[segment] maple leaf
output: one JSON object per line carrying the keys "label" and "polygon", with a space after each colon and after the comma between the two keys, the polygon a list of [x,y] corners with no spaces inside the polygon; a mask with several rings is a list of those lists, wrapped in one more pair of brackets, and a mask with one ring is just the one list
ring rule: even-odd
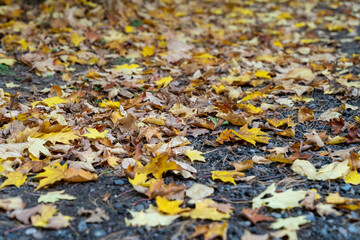
{"label": "maple leaf", "polygon": [[346,183],[349,183],[355,185],[359,185],[360,183],[360,174],[356,171],[358,170],[353,170],[355,171],[350,171],[346,176],[344,179],[345,184]]}
{"label": "maple leaf", "polygon": [[250,129],[249,130],[248,125],[244,125],[244,126],[240,128],[238,132],[234,131],[232,131],[236,136],[254,145],[255,147],[256,143],[257,142],[266,143],[266,145],[269,141],[270,137],[266,137],[269,136],[264,132],[262,132],[260,128],[254,128]]}
{"label": "maple leaf", "polygon": [[210,199],[205,199],[202,201],[196,201],[195,205],[195,209],[191,210],[192,211],[182,213],[181,216],[188,217],[190,217],[194,219],[207,219],[215,221],[219,221],[230,217],[231,210],[225,213],[218,211],[218,209],[217,208],[212,206],[212,205],[216,205],[216,202]]}
{"label": "maple leaf", "polygon": [[254,224],[258,223],[256,222],[267,221],[273,221],[274,219],[273,217],[269,217],[258,213],[260,209],[249,209],[243,208],[241,214],[248,219]]}
{"label": "maple leaf", "polygon": [[[301,206],[299,202],[304,199],[307,193],[307,191],[302,190],[294,191],[291,189],[289,189],[283,192],[277,193],[275,183],[272,183],[267,189],[252,200],[252,208],[254,209],[262,207],[264,205],[271,208],[278,209],[287,209]],[[269,194],[273,195],[269,197],[264,197]]]}
{"label": "maple leaf", "polygon": [[42,202],[47,203],[52,203],[56,202],[60,200],[73,200],[77,198],[73,196],[65,193],[65,190],[63,190],[59,191],[49,192],[45,194],[40,196],[38,199],[38,203]]}
{"label": "maple leaf", "polygon": [[44,167],[44,169],[45,171],[35,176],[37,178],[41,178],[39,184],[35,190],[34,191],[34,192],[43,187],[54,183],[63,179],[66,177],[67,164],[65,163],[62,167],[59,162],[54,162],[54,164],[50,166]]}
{"label": "maple leaf", "polygon": [[297,240],[297,235],[296,230],[300,230],[300,225],[306,224],[307,223],[311,221],[307,220],[307,216],[297,216],[299,217],[279,218],[275,221],[277,222],[272,223],[271,226],[272,229],[279,229],[283,228],[285,229],[270,233],[273,237],[281,238],[285,236],[288,236],[289,240]]}
{"label": "maple leaf", "polygon": [[151,200],[157,196],[171,196],[175,194],[180,193],[185,190],[186,187],[183,185],[175,185],[172,181],[169,185],[165,185],[164,183],[164,179],[158,179],[160,180],[150,181],[150,185],[148,190],[145,193]]}
{"label": "maple leaf", "polygon": [[203,153],[199,151],[195,150],[191,150],[187,149],[184,153],[186,156],[190,158],[191,162],[197,161],[204,162],[205,162],[205,157],[202,156]]}
{"label": "maple leaf", "polygon": [[236,185],[234,178],[238,177],[242,177],[246,175],[245,174],[241,172],[233,171],[212,171],[212,179],[214,180],[219,179],[224,182],[230,182]]}
{"label": "maple leaf", "polygon": [[201,200],[207,197],[208,197],[214,193],[214,188],[202,184],[196,183],[194,183],[190,188],[186,190],[186,196],[190,197],[192,199],[197,200]]}
{"label": "maple leaf", "polygon": [[80,137],[76,135],[75,132],[69,131],[67,132],[54,132],[43,135],[38,138],[43,139],[49,141],[54,144],[57,143],[70,144],[70,141],[75,140],[79,138]]}
{"label": "maple leaf", "polygon": [[158,196],[157,196],[155,200],[159,210],[160,211],[167,214],[171,215],[175,215],[185,211],[191,210],[188,208],[182,208],[178,207],[183,203],[183,201],[177,200],[170,201],[164,197]]}
{"label": "maple leaf", "polygon": [[120,73],[129,74],[140,74],[143,70],[143,68],[139,68],[141,67],[137,64],[124,64],[122,65],[117,65],[115,69],[113,70],[120,72]]}
{"label": "maple leaf", "polygon": [[28,140],[30,143],[31,144],[28,149],[29,153],[30,153],[37,158],[41,157],[40,156],[40,153],[42,153],[48,156],[51,155],[49,151],[44,145],[47,141],[48,140],[43,140],[38,138],[34,138],[28,137]]}
{"label": "maple leaf", "polygon": [[342,162],[334,162],[330,164],[322,166],[319,170],[315,170],[317,169],[308,161],[304,160],[296,160],[291,167],[292,170],[297,173],[301,175],[306,177],[311,180],[322,180],[335,179],[345,177],[350,170],[350,168],[348,165],[349,160],[346,160]]}
{"label": "maple leaf", "polygon": [[18,188],[26,182],[27,176],[23,174],[20,170],[15,171],[17,172],[11,172],[5,175],[8,178],[1,184],[0,189],[6,186],[13,185],[14,185]]}
{"label": "maple leaf", "polygon": [[182,168],[174,162],[172,161],[168,161],[168,155],[167,153],[163,153],[158,156],[154,158],[146,165],[142,169],[138,170],[142,173],[148,174],[153,173],[154,177],[158,179],[162,178],[162,174],[170,170],[181,170]]}
{"label": "maple leaf", "polygon": [[50,228],[57,229],[65,228],[69,226],[69,221],[73,218],[66,216],[61,215],[63,214],[57,214],[59,215],[55,216],[54,215],[57,211],[55,207],[52,205],[47,205],[41,204],[37,211],[39,214],[34,215],[30,217],[32,225],[36,227]]}
{"label": "maple leaf", "polygon": [[161,87],[165,87],[170,84],[173,80],[174,79],[170,76],[162,78],[160,80],[156,81],[155,82],[159,88]]}
{"label": "maple leaf", "polygon": [[86,128],[86,129],[89,133],[81,135],[87,137],[91,139],[100,139],[105,138],[106,135],[109,130],[104,130],[104,131],[100,133],[96,128]]}
{"label": "maple leaf", "polygon": [[144,211],[137,212],[129,210],[129,212],[131,215],[133,219],[131,219],[125,218],[125,222],[126,226],[150,226],[148,227],[165,226],[170,225],[173,221],[179,217],[181,216],[177,215],[165,215],[158,212],[155,207],[150,205],[149,208]]}
{"label": "maple leaf", "polygon": [[135,173],[135,177],[133,179],[129,178],[129,182],[134,186],[137,185],[139,185],[143,187],[149,187],[151,182],[147,181],[147,174],[145,173]]}
{"label": "maple leaf", "polygon": [[262,71],[257,71],[255,74],[255,76],[259,78],[263,78],[272,79],[272,78],[269,71],[268,71],[260,70]]}

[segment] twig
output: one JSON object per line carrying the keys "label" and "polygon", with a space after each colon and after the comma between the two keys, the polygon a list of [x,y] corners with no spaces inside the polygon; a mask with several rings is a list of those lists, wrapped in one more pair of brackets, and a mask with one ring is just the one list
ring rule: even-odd
{"label": "twig", "polygon": [[31,227],[33,225],[20,225],[22,226],[15,227],[8,230],[4,232],[4,235],[6,235],[10,233],[14,232],[18,230]]}
{"label": "twig", "polygon": [[140,202],[144,201],[148,201],[151,199],[147,198],[142,198],[144,199],[140,199],[136,201],[133,203],[131,204],[134,206],[138,204]]}
{"label": "twig", "polygon": [[121,193],[118,195],[116,196],[119,197],[120,197],[125,194],[130,192],[135,191],[135,189],[131,189],[126,191],[125,191]]}
{"label": "twig", "polygon": [[205,175],[198,179],[200,180],[204,178],[212,176],[213,175],[208,174],[210,175]]}
{"label": "twig", "polygon": [[275,176],[269,177],[258,179],[260,181],[264,181],[278,178],[283,177],[282,173],[281,175],[277,175]]}

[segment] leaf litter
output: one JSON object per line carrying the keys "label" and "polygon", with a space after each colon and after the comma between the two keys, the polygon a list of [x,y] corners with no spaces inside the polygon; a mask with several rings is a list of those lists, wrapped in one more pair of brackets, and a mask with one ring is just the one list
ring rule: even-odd
{"label": "leaf litter", "polygon": [[[132,226],[152,236],[161,233],[164,237],[168,226],[179,230],[174,236],[185,237],[262,239],[287,237],[291,239],[315,237],[326,224],[321,217],[328,217],[335,221],[358,222],[359,197],[359,109],[359,4],[355,1],[311,1],[306,3],[296,0],[277,3],[270,1],[229,2],[221,4],[215,1],[180,3],[174,1],[134,2],[112,0],[102,4],[97,1],[57,1],[47,0],[34,7],[15,1],[2,1],[0,30],[2,35],[0,58],[0,73],[5,81],[0,84],[0,167],[2,196],[0,202],[1,214],[18,220],[26,228],[65,229],[66,237],[88,237],[87,224],[99,223],[108,224],[116,218],[120,221],[108,232],[94,231],[95,236],[102,237],[119,229],[135,235]],[[348,223],[348,229],[342,228],[334,233],[345,238],[358,236],[356,225]],[[80,195],[76,191],[96,195],[102,208],[97,202]],[[2,227],[6,235],[16,234],[22,229]],[[76,226],[76,233],[69,233],[69,225]],[[328,239],[327,230],[319,233]]]}

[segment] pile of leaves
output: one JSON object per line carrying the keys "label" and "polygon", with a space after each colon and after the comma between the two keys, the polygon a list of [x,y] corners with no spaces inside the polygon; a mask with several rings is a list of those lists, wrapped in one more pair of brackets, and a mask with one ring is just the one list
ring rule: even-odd
{"label": "pile of leaves", "polygon": [[[204,239],[227,238],[227,219],[239,218],[232,212],[241,206],[225,199],[211,199],[217,189],[211,184],[203,184],[199,181],[209,177],[218,185],[235,185],[239,182],[264,184],[268,186],[260,195],[248,197],[252,207],[242,209],[242,215],[254,224],[264,221],[274,222],[269,227],[275,230],[262,235],[262,239],[287,236],[291,239],[297,239],[297,229],[310,222],[306,215],[275,219],[265,214],[273,209],[303,208],[321,216],[340,215],[349,210],[354,211],[360,208],[360,199],[343,197],[334,192],[322,197],[315,189],[291,188],[278,189],[273,181],[261,181],[251,171],[259,166],[284,168],[293,172],[289,179],[308,179],[314,181],[338,181],[342,184],[360,185],[358,144],[360,140],[358,128],[360,124],[358,106],[350,102],[359,97],[360,79],[353,70],[360,61],[359,54],[347,55],[338,51],[339,42],[327,36],[340,32],[349,36],[348,41],[356,41],[360,39],[356,30],[359,24],[360,6],[356,1],[327,1],[325,6],[319,1],[281,1],[281,5],[270,1],[191,1],[179,4],[171,0],[154,1],[108,1],[104,4],[83,0],[49,0],[36,7],[31,7],[19,1],[2,0],[0,31],[1,37],[0,72],[3,76],[16,75],[12,69],[19,65],[28,66],[37,76],[62,79],[64,85],[55,85],[41,89],[42,97],[12,94],[0,88],[0,171],[3,189],[13,185],[19,188],[25,184],[33,186],[34,192],[41,191],[37,206],[27,209],[22,197],[0,198],[0,208],[6,211],[8,216],[24,224],[42,228],[57,229],[68,227],[76,216],[63,216],[53,203],[59,200],[77,200],[63,191],[51,191],[53,185],[68,182],[97,181],[101,169],[110,168],[115,176],[128,179],[135,191],[152,201],[145,211],[129,210],[130,215],[122,222],[128,226],[167,226],[180,219],[210,220],[210,223],[195,226],[191,238],[204,235]],[[201,152],[191,143],[195,140],[213,148],[225,147],[231,151],[240,146],[257,151],[251,156],[243,154],[241,160],[219,159],[224,165],[206,175],[194,166],[204,166],[212,152]],[[80,214],[90,214],[89,222],[99,222],[110,219],[100,208],[95,210],[81,209]],[[314,106],[314,95],[330,95],[341,104],[333,108],[325,101],[321,107]],[[18,89],[22,80],[15,77],[5,85],[7,89]],[[253,239],[253,234],[246,230],[242,239]],[[180,182],[189,178],[196,183],[190,186]],[[319,164],[319,157],[328,160]]]}

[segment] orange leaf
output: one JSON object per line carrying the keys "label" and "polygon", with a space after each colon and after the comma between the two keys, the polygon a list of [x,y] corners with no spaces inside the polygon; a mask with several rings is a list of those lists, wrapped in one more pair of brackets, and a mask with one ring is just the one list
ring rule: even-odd
{"label": "orange leaf", "polygon": [[69,168],[66,172],[66,176],[64,179],[65,181],[72,182],[82,182],[95,180],[98,178],[97,174],[86,171],[82,169]]}

